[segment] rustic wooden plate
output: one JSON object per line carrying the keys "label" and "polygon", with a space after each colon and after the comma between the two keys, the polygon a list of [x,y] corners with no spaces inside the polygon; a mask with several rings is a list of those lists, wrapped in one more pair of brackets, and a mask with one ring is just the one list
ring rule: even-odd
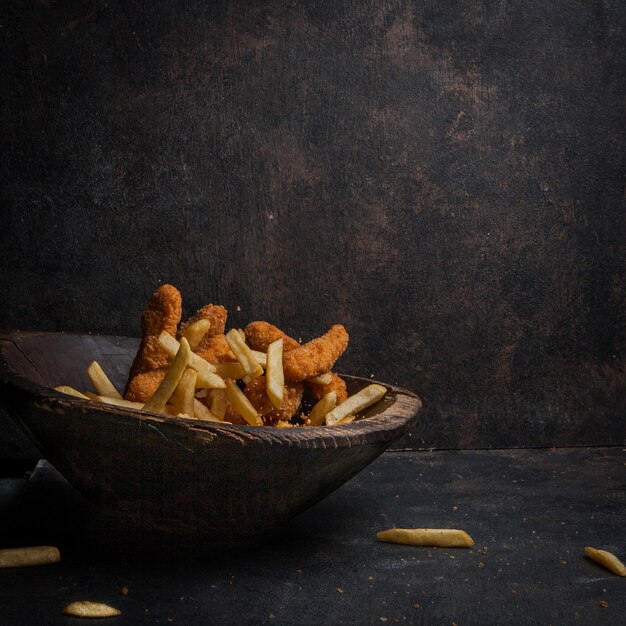
{"label": "rustic wooden plate", "polygon": [[[205,546],[235,544],[271,530],[326,496],[379,456],[392,442],[402,436],[421,410],[421,399],[406,390],[387,385],[388,395],[352,424],[337,427],[297,428],[252,427],[201,422],[123,409],[72,398],[51,388],[64,383],[83,390],[91,387],[85,371],[90,362],[97,359],[117,386],[122,389],[139,340],[121,337],[30,332],[0,333],[0,387],[3,404],[36,443],[45,457],[79,491],[119,524],[186,536]],[[373,381],[343,375],[351,393]]]}

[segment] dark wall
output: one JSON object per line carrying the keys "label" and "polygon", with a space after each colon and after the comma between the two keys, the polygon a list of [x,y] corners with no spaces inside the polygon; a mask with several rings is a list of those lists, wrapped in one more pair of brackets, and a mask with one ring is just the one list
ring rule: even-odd
{"label": "dark wall", "polygon": [[342,321],[353,337],[339,370],[407,386],[422,395],[427,409],[407,445],[423,447],[482,447],[624,443],[626,439],[624,187],[625,142],[626,4],[618,2],[517,0],[513,2],[427,1],[206,2],[187,0],[157,2],[16,0],[2,3],[2,228],[0,232],[0,327],[137,335],[141,310],[155,286],[167,280],[182,289],[187,313],[209,301],[229,306],[233,326],[262,317],[305,340]]}

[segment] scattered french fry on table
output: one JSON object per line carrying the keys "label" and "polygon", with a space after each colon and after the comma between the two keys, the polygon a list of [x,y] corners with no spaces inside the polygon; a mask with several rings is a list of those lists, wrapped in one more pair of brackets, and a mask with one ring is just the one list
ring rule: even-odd
{"label": "scattered french fry on table", "polygon": [[474,545],[474,541],[464,530],[448,529],[412,528],[410,529],[392,528],[387,530],[378,532],[377,537],[382,541],[417,546],[467,548]]}

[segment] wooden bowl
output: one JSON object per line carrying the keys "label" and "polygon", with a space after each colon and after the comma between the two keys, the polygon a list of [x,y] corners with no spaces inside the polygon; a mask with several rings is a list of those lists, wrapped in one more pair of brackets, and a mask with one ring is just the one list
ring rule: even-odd
{"label": "wooden bowl", "polygon": [[[120,524],[188,537],[200,545],[230,545],[269,532],[326,496],[379,456],[392,442],[402,436],[418,414],[422,404],[417,395],[387,384],[388,395],[352,424],[334,427],[298,428],[255,427],[199,422],[124,409],[73,398],[51,388],[65,383],[80,390],[92,388],[85,370],[92,360],[98,360],[117,387],[122,389],[139,342],[136,338],[32,332],[0,333],[0,387],[3,404],[32,438],[47,460],[84,496]],[[343,375],[351,394],[373,381]]]}

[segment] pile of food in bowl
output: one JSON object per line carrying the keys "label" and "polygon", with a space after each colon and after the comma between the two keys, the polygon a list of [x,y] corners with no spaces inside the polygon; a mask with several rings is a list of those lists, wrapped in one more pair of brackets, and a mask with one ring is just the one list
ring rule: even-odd
{"label": "pile of food in bowl", "polygon": [[226,329],[227,311],[222,305],[206,304],[182,324],[182,298],[179,290],[165,283],[154,292],[141,320],[142,339],[132,365],[123,396],[111,382],[101,366],[94,360],[87,370],[96,392],[77,390],[63,384],[57,390],[80,398],[145,412],[160,413],[189,419],[257,426],[293,427],[302,426],[339,426],[352,422],[360,412],[382,399],[387,390],[383,385],[371,384],[349,397],[344,380],[331,370],[348,345],[349,335],[341,324],[334,325],[323,335],[303,344],[266,321],[253,321],[243,329]]}

